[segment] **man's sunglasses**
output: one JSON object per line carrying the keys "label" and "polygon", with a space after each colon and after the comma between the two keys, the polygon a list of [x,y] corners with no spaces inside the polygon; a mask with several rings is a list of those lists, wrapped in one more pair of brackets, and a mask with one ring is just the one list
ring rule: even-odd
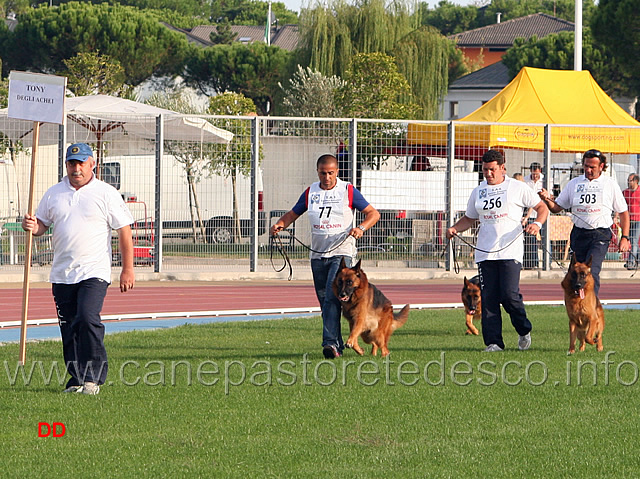
{"label": "man's sunglasses", "polygon": [[602,157],[602,153],[598,150],[593,149],[586,151],[583,156],[583,158],[593,158],[595,157],[600,158]]}

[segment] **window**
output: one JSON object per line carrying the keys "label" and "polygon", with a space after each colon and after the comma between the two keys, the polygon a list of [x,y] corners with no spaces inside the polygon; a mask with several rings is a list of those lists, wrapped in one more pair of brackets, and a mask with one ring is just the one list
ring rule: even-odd
{"label": "window", "polygon": [[121,167],[120,163],[116,162],[108,162],[102,164],[100,170],[100,179],[114,187],[118,190],[120,189],[121,175]]}
{"label": "window", "polygon": [[452,101],[450,102],[449,103],[449,119],[457,119],[459,114],[459,105],[457,101]]}

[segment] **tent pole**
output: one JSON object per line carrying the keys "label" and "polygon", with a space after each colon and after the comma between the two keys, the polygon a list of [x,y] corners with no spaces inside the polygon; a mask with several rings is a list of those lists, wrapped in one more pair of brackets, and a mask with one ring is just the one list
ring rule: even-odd
{"label": "tent pole", "polygon": [[[547,124],[544,128],[544,142],[543,165],[544,174],[543,187],[548,191],[552,191],[551,164],[551,125]],[[542,234],[543,264],[543,271],[549,271],[552,259],[550,255],[551,250],[550,235],[550,219],[544,223],[541,233]]]}

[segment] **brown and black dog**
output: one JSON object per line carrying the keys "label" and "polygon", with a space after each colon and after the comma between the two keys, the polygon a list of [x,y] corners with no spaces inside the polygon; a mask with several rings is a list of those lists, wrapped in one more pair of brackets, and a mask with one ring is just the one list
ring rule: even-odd
{"label": "brown and black dog", "polygon": [[580,342],[579,350],[583,351],[585,347],[585,342],[591,345],[596,345],[597,352],[603,350],[602,336],[605,324],[603,308],[594,290],[594,280],[590,269],[592,257],[585,263],[578,262],[573,254],[568,271],[561,283],[564,293],[564,300],[569,320],[570,341],[568,354],[575,354],[575,343],[577,338]]}
{"label": "brown and black dog", "polygon": [[397,315],[393,313],[392,303],[373,284],[369,283],[366,275],[360,266],[361,260],[352,268],[346,267],[343,259],[340,264],[340,268],[332,285],[334,294],[342,302],[342,312],[350,327],[350,334],[345,346],[353,349],[361,356],[364,352],[357,342],[360,335],[366,344],[372,344],[371,354],[375,356],[380,348],[382,356],[386,357],[389,353],[387,345],[390,337],[394,330],[404,325],[408,317],[410,308],[407,303]]}
{"label": "brown and black dog", "polygon": [[479,277],[475,276],[468,280],[465,275],[464,280],[464,285],[461,294],[462,301],[465,311],[466,325],[467,327],[466,334],[478,335],[479,333],[477,329],[473,324],[473,320],[477,320],[481,319],[482,310],[481,299],[481,292],[479,282]]}

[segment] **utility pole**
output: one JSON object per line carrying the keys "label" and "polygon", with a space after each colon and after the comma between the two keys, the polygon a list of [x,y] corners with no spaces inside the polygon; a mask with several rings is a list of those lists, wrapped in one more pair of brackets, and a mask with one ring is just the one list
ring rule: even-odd
{"label": "utility pole", "polygon": [[575,21],[574,44],[574,71],[582,71],[582,16],[583,18],[582,9],[582,0],[575,0]]}

